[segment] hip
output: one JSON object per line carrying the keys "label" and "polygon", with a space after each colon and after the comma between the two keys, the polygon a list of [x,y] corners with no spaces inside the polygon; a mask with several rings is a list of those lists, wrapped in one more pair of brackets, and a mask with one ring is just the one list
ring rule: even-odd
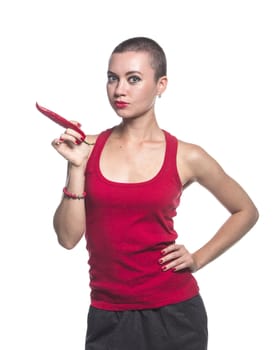
{"label": "hip", "polygon": [[207,325],[207,315],[204,303],[200,295],[194,297],[185,301],[174,304],[164,306],[159,308],[140,310],[110,311],[100,309],[90,306],[88,317],[86,343],[86,350],[94,350],[98,349],[113,350],[173,350],[182,350],[185,348],[192,350],[206,350],[208,334]]}

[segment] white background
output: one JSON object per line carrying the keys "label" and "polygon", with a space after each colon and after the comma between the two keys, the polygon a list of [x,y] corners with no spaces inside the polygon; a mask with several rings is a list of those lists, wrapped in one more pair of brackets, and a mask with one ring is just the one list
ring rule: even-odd
{"label": "white background", "polygon": [[[126,1],[42,0],[6,1],[0,3],[0,58],[1,166],[0,323],[0,348],[4,350],[24,349],[33,350],[83,350],[89,299],[87,255],[84,239],[73,251],[67,251],[58,245],[52,225],[53,214],[59,202],[65,179],[66,161],[58,155],[50,145],[52,140],[62,132],[61,128],[42,116],[35,108],[36,101],[70,119],[79,120],[87,133],[96,133],[119,122],[108,104],[105,90],[107,63],[111,50],[121,41],[130,37],[142,35],[151,37],[159,42],[167,52],[169,84],[166,93],[157,102],[157,115],[161,126],[181,139],[201,145],[247,190],[261,212],[259,222],[242,240],[225,254],[196,274],[209,316],[210,350],[276,349],[276,249],[274,244],[276,232],[276,128],[274,123],[276,116],[277,69],[276,36],[277,30],[275,1],[236,0],[230,1]],[[176,224],[182,242],[192,251],[209,239],[228,214],[206,190],[195,184],[184,193]]]}

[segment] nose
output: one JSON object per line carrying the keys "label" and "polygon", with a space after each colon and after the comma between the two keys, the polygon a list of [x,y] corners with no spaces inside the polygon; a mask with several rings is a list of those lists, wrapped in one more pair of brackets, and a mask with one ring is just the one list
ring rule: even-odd
{"label": "nose", "polygon": [[115,97],[124,96],[126,95],[127,87],[126,81],[125,81],[121,79],[119,79],[116,85],[114,93]]}

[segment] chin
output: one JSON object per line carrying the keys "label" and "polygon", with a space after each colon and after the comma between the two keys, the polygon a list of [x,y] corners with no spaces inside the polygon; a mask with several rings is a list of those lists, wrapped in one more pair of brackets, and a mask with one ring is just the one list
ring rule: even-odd
{"label": "chin", "polygon": [[121,110],[115,110],[116,114],[120,117],[124,119],[130,119],[134,117],[135,116],[131,115],[125,111]]}

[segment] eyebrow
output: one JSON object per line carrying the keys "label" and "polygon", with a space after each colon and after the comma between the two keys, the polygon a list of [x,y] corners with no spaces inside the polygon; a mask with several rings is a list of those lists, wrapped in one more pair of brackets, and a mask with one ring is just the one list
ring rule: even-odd
{"label": "eyebrow", "polygon": [[[133,70],[135,71],[130,71],[126,72],[126,74],[127,76],[133,74],[138,74],[142,75],[143,74],[139,71],[137,71]],[[112,74],[118,76],[117,74],[111,71],[108,71],[107,74]]]}

